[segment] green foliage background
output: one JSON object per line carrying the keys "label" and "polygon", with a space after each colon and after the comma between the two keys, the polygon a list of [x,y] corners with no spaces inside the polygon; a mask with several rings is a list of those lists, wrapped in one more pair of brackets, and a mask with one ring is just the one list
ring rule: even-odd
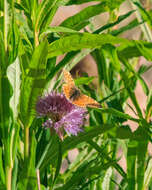
{"label": "green foliage background", "polygon": [[[148,149],[148,143],[151,143],[152,90],[147,85],[142,75],[149,70],[152,66],[142,65],[137,70],[136,67],[142,55],[147,61],[152,61],[152,26],[151,9],[145,9],[140,1],[128,1],[132,6],[132,10],[122,15],[118,15],[119,6],[126,0],[44,0],[40,1],[36,0],[0,0],[0,190],[43,190],[47,189],[54,190],[111,190],[115,189],[124,190],[152,190],[152,159]],[[62,81],[62,69],[65,68],[69,71],[89,53],[95,61],[98,71],[98,81],[97,88],[95,91],[92,82],[93,78],[86,75],[75,80],[76,85],[86,94],[92,97],[102,104],[102,109],[92,108],[88,108],[89,114],[89,122],[88,126],[84,126],[84,132],[75,137],[65,136],[65,140],[61,142],[58,137],[50,135],[49,131],[42,128],[43,119],[36,116],[35,105],[38,97],[48,90],[51,83],[51,90],[61,91]],[[51,26],[52,21],[58,9],[62,6],[79,5],[88,2],[97,2],[93,5],[89,4],[79,12],[63,21],[59,26]],[[107,12],[109,16],[108,22],[97,29],[93,28],[92,18],[100,14]],[[120,37],[121,34],[138,26],[142,33],[138,41]],[[146,98],[146,107],[143,111],[140,103],[135,94],[136,83],[139,81]],[[68,151],[76,147],[80,152],[75,160],[72,164],[68,158]],[[121,148],[126,160],[127,169],[125,171],[119,163],[120,157],[116,156]],[[63,159],[68,159],[68,168],[64,173],[60,173],[61,164]],[[121,27],[117,27],[120,22],[127,20],[133,13],[137,16],[127,24]],[[133,133],[130,125],[125,123],[130,120],[135,122],[138,127]],[[128,107],[135,113],[135,117],[126,113],[126,107]],[[63,59],[56,65],[57,56],[65,54]],[[145,2],[150,6],[152,1],[148,0]],[[133,106],[127,103],[129,97]]]}

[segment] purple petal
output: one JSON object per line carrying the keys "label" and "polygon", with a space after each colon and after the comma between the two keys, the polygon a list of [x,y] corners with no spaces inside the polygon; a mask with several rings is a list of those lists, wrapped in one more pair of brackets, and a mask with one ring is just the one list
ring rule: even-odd
{"label": "purple petal", "polygon": [[56,131],[56,132],[63,141],[64,131],[64,130],[69,134],[76,135],[83,130],[81,128],[84,122],[84,119],[86,115],[86,110],[82,108],[80,108],[74,105],[68,100],[66,98],[63,94],[60,94],[55,92],[51,92],[51,93],[39,99],[36,105],[36,109],[39,116],[46,116],[49,118],[44,124],[43,122],[43,126],[51,128]]}
{"label": "purple petal", "polygon": [[82,129],[81,128],[84,122],[84,115],[86,114],[86,110],[85,110],[81,108],[77,108],[75,109],[74,109],[69,113],[66,115],[59,121],[55,123],[54,127],[57,132],[63,127],[65,131],[69,134],[75,135],[79,134],[77,133],[82,131]]}
{"label": "purple petal", "polygon": [[44,124],[43,122],[43,126],[47,128],[51,128],[53,125],[53,123],[51,119],[48,119]]}
{"label": "purple petal", "polygon": [[41,98],[40,97],[36,105],[36,107],[37,113],[41,116],[47,116],[51,113],[56,114],[60,114],[62,116],[71,111],[75,106],[70,102],[69,102],[63,94],[55,93],[56,92],[51,92],[51,93]]}

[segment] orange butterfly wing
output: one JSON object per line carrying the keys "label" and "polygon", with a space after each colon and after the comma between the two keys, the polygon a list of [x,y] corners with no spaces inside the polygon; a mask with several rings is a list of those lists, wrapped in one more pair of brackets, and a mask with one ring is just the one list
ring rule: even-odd
{"label": "orange butterfly wing", "polygon": [[62,87],[63,92],[68,100],[69,98],[70,100],[71,92],[71,86],[67,84],[64,84]]}
{"label": "orange butterfly wing", "polygon": [[97,107],[95,108],[100,107],[102,106],[96,101],[90,97],[86,95],[82,94],[78,97],[78,98],[72,101],[72,103],[80,107],[87,107],[85,106],[92,107]]}
{"label": "orange butterfly wing", "polygon": [[67,99],[68,98],[74,105],[76,105],[80,107],[87,107],[85,106],[94,107],[101,107],[99,103],[90,97],[86,95],[82,94],[79,94],[81,95],[72,101],[70,99],[70,98],[72,94],[73,89],[77,88],[75,86],[75,85],[74,81],[71,75],[68,71],[64,70],[63,71],[64,79],[66,83],[66,85],[65,83],[62,87],[64,93]]}
{"label": "orange butterfly wing", "polygon": [[74,88],[75,84],[74,81],[71,75],[68,71],[64,70],[63,69],[64,80],[71,88],[73,86]]}
{"label": "orange butterfly wing", "polygon": [[63,69],[64,80],[66,83],[67,84],[63,84],[62,89],[66,97],[66,98],[70,99],[71,94],[72,92],[71,93],[72,89],[76,86],[75,85],[74,81],[71,75],[68,71],[64,70]]}

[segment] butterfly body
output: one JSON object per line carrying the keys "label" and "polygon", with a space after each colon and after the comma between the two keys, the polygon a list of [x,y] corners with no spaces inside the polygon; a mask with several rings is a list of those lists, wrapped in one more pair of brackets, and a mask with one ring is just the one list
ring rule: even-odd
{"label": "butterfly body", "polygon": [[81,93],[81,91],[76,87],[73,79],[71,75],[68,71],[65,70],[63,71],[65,83],[62,88],[65,95],[67,99],[69,99],[73,104],[78,106],[81,107],[98,107],[98,108],[102,106],[96,101],[90,97]]}
{"label": "butterfly body", "polygon": [[71,101],[74,101],[79,98],[81,94],[80,90],[75,87],[71,88],[70,94],[71,92],[71,94],[69,98]]}

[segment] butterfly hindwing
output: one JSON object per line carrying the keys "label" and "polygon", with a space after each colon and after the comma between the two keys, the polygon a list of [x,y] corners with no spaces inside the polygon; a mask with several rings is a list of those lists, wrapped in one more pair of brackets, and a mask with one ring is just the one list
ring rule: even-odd
{"label": "butterfly hindwing", "polygon": [[88,107],[86,106],[91,107],[100,107],[100,104],[96,101],[90,97],[86,95],[82,94],[78,97],[78,98],[71,102],[74,104],[81,107]]}

